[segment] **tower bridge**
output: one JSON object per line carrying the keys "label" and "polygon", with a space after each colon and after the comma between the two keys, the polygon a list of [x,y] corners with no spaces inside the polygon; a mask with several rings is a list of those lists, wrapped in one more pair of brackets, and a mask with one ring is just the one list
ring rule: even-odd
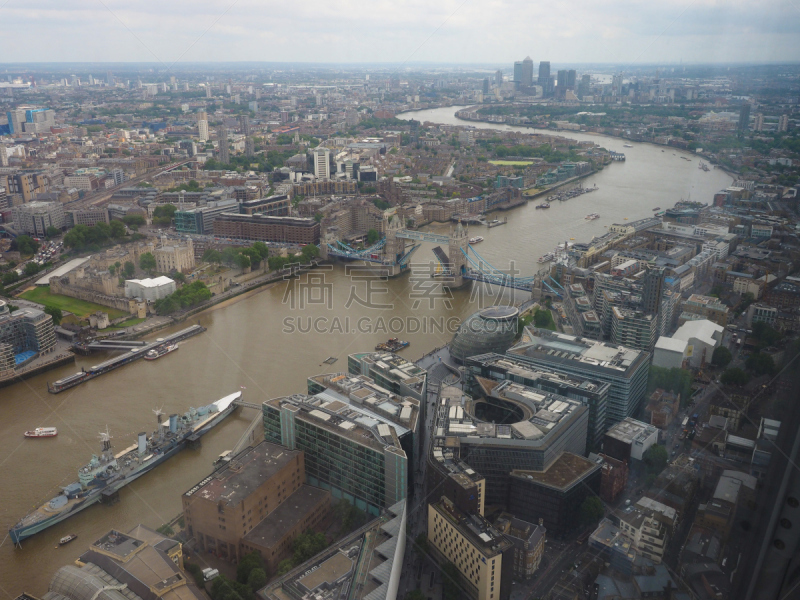
{"label": "tower bridge", "polygon": [[[403,229],[400,219],[390,217],[384,220],[385,238],[365,249],[356,249],[338,239],[334,233],[326,233],[321,244],[321,254],[323,258],[338,258],[346,260],[360,260],[383,267],[389,276],[400,275],[409,269],[410,259],[423,243],[439,244],[432,250],[437,262],[435,276],[447,277],[448,287],[460,288],[472,280],[530,292],[533,299],[539,299],[544,295],[562,297],[563,287],[549,275],[549,270],[545,269],[533,275],[525,276],[514,273],[508,273],[495,267],[480,255],[470,243],[467,229],[459,222],[449,235]],[[446,245],[447,251],[440,247]],[[412,242],[407,247],[406,241]]]}

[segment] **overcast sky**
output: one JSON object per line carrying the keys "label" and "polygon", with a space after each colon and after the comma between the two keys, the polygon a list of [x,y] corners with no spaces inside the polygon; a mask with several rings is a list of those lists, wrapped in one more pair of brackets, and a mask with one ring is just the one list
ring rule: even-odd
{"label": "overcast sky", "polygon": [[528,55],[535,61],[549,60],[555,63],[664,63],[800,61],[800,0],[487,0],[306,0],[277,2],[266,0],[0,0],[0,62],[83,61],[152,61],[169,65],[182,61],[416,62],[481,63],[509,64]]}

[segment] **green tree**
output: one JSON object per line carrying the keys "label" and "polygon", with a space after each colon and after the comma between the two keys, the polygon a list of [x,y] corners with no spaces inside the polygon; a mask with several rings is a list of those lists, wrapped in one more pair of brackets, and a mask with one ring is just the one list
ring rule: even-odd
{"label": "green tree", "polygon": [[122,221],[131,229],[135,231],[140,227],[145,226],[146,222],[145,218],[141,215],[137,214],[130,214],[123,217]]}
{"label": "green tree", "polygon": [[24,276],[28,277],[34,275],[40,271],[40,266],[32,261],[25,264],[23,271]]}
{"label": "green tree", "polygon": [[41,245],[28,235],[19,235],[11,243],[10,249],[19,251],[21,255],[34,255]]}
{"label": "green tree", "polygon": [[111,221],[109,226],[110,230],[111,237],[116,238],[120,238],[126,236],[126,229],[124,224],[120,221],[115,219]]}
{"label": "green tree", "polygon": [[131,261],[126,261],[123,268],[123,272],[126,279],[132,279],[135,274],[135,264]]}
{"label": "green tree", "polygon": [[61,230],[53,226],[48,226],[46,230],[46,236],[49,240],[50,239],[57,237],[61,234]]}
{"label": "green tree", "polygon": [[267,578],[266,571],[262,568],[256,568],[251,571],[247,583],[248,586],[252,591],[254,593],[265,586],[267,582]]}
{"label": "green tree", "polygon": [[50,306],[46,306],[44,310],[45,313],[51,315],[53,322],[56,326],[60,324],[63,318],[63,314],[61,309],[54,307]]}
{"label": "green tree", "polygon": [[[171,224],[174,214],[177,210],[177,207],[171,204],[167,204],[156,207],[153,213],[153,224],[160,226],[168,226]],[[199,185],[195,191],[199,191]],[[192,182],[196,184],[198,182]]]}
{"label": "green tree", "polygon": [[777,370],[772,356],[760,352],[756,352],[748,357],[745,363],[746,367],[750,370],[757,376],[764,375],[764,374],[771,375]]}
{"label": "green tree", "polygon": [[251,266],[251,261],[250,257],[242,253],[236,255],[235,263],[237,267],[241,269],[245,269]]}
{"label": "green tree", "polygon": [[732,354],[728,348],[724,346],[719,346],[714,350],[711,361],[713,365],[723,368],[727,366],[731,362],[732,358]]}
{"label": "green tree", "polygon": [[292,559],[283,559],[277,566],[275,574],[276,576],[280,576],[286,574],[294,567]]}
{"label": "green tree", "polygon": [[534,325],[538,328],[553,330],[557,329],[550,310],[546,309],[536,309],[533,318]]}
{"label": "green tree", "polygon": [[108,268],[109,273],[113,276],[116,272],[116,266],[114,265],[110,265]]}
{"label": "green tree", "polygon": [[156,267],[156,262],[155,258],[152,253],[146,252],[141,255],[139,259],[139,267],[143,270],[151,274],[155,271]]}
{"label": "green tree", "polygon": [[693,377],[691,371],[678,368],[671,369],[658,367],[650,365],[648,380],[648,394],[659,388],[681,395],[682,402],[687,402],[692,393],[691,386],[693,381]]}
{"label": "green tree", "polygon": [[656,474],[660,473],[666,466],[668,459],[668,453],[664,445],[655,444],[646,451],[643,456],[643,461],[645,464],[649,473]]}
{"label": "green tree", "polygon": [[172,277],[174,280],[182,284],[186,282],[186,276],[181,272],[176,272]]}
{"label": "green tree", "polygon": [[596,496],[592,495],[585,498],[580,507],[579,512],[579,518],[582,525],[588,525],[598,522],[604,515],[604,508],[600,499]]}
{"label": "green tree", "polygon": [[216,263],[221,263],[223,259],[222,253],[214,249],[210,248],[204,252],[202,259],[203,262]]}
{"label": "green tree", "polygon": [[111,230],[110,225],[103,222],[99,222],[87,229],[86,238],[87,243],[100,245],[106,242],[111,236]]}
{"label": "green tree", "polygon": [[380,233],[374,229],[370,229],[367,233],[367,244],[371,246],[378,242],[380,239]]}
{"label": "green tree", "polygon": [[237,566],[237,572],[236,577],[239,582],[244,583],[248,583],[249,577],[252,570],[263,568],[263,561],[259,552],[253,551],[243,556]]}
{"label": "green tree", "polygon": [[767,323],[763,322],[755,322],[752,327],[752,335],[758,342],[759,348],[764,348],[775,344],[781,339],[782,334],[776,330]]}
{"label": "green tree", "polygon": [[89,231],[88,227],[84,225],[76,225],[65,234],[63,240],[64,245],[69,248],[80,251],[87,245],[87,235]]}
{"label": "green tree", "polygon": [[319,249],[316,245],[312,244],[308,244],[302,248],[301,252],[304,263],[308,263],[313,259],[318,257],[320,253]]}
{"label": "green tree", "polygon": [[726,385],[731,385],[742,386],[748,383],[750,377],[745,371],[737,367],[728,368],[721,376],[720,381]]}
{"label": "green tree", "polygon": [[252,247],[259,255],[261,261],[269,257],[269,249],[267,245],[263,242],[255,242]]}
{"label": "green tree", "polygon": [[226,247],[222,252],[222,259],[225,264],[232,266],[237,263],[237,257],[239,256],[239,252],[236,248],[230,247]]}

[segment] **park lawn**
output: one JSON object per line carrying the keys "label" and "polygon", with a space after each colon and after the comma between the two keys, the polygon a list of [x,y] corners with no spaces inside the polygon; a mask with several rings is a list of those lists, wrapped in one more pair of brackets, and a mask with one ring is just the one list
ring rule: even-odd
{"label": "park lawn", "polygon": [[110,319],[114,319],[126,316],[126,312],[90,302],[58,294],[50,294],[50,286],[39,286],[21,293],[20,297],[27,300],[72,313],[80,317],[86,317],[98,311],[107,313]]}
{"label": "park lawn", "polygon": [[487,162],[491,164],[499,166],[525,166],[533,164],[534,161],[524,161],[502,160],[492,160]]}
{"label": "park lawn", "polygon": [[140,324],[146,320],[146,318],[132,318],[124,321],[106,329],[114,329],[112,330],[122,329]]}

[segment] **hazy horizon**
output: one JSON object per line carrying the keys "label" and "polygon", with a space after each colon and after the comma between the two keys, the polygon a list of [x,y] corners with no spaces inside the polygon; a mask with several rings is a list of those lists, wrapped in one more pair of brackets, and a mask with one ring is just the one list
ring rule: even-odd
{"label": "hazy horizon", "polygon": [[366,5],[349,0],[334,5],[316,0],[294,5],[238,0],[222,6],[208,0],[161,2],[144,0],[134,3],[117,0],[75,0],[68,5],[50,0],[8,0],[0,6],[4,34],[3,63],[155,63],[169,68],[178,64],[253,62],[349,65],[368,64],[505,65],[529,56],[536,62],[547,60],[561,65],[586,64],[585,56],[593,56],[592,64],[631,65],[769,64],[800,61],[800,8],[793,0],[750,3],[739,0],[670,0],[657,4],[636,0],[565,0],[554,3],[531,3],[520,0],[494,0],[484,3],[450,0],[434,3],[409,0],[395,3],[382,0]]}

